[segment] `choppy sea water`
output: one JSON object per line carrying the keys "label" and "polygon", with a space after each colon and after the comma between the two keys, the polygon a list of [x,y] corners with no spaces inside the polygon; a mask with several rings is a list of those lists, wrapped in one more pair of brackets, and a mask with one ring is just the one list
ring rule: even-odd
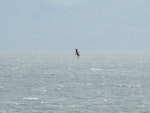
{"label": "choppy sea water", "polygon": [[69,53],[65,54],[58,54],[49,52],[45,53],[17,52],[12,53],[8,52],[2,52],[0,55],[0,113],[150,113],[150,55],[138,54],[97,54],[88,53],[81,55],[80,59],[76,58],[75,54]]}

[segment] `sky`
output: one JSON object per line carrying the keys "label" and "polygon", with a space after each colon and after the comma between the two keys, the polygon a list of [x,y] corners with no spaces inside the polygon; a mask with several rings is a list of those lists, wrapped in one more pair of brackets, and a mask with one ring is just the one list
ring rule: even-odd
{"label": "sky", "polygon": [[64,51],[69,50],[73,50],[75,47],[81,50],[104,51],[141,51],[150,52],[150,0],[0,0],[0,50],[60,50]]}

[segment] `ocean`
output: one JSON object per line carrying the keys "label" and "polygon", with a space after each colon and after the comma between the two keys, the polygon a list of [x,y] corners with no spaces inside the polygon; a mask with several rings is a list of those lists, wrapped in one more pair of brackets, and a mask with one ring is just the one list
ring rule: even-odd
{"label": "ocean", "polygon": [[1,52],[0,55],[0,113],[150,113],[150,56],[149,54],[107,53],[96,53],[92,52],[82,53],[79,59],[73,53],[37,52]]}

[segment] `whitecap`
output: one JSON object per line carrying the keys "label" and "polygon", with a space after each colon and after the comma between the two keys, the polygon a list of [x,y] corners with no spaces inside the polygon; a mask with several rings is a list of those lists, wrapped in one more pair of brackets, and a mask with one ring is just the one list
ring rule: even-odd
{"label": "whitecap", "polygon": [[129,88],[134,87],[141,87],[141,86],[137,84],[138,85],[128,85]]}
{"label": "whitecap", "polygon": [[3,89],[5,87],[1,86],[0,85],[0,89]]}
{"label": "whitecap", "polygon": [[92,85],[92,83],[86,83],[87,86]]}
{"label": "whitecap", "polygon": [[73,84],[77,85],[80,85],[82,83],[77,83],[79,82]]}
{"label": "whitecap", "polygon": [[92,68],[89,70],[96,71],[102,71],[104,69],[98,68]]}
{"label": "whitecap", "polygon": [[56,87],[62,88],[65,86],[61,84],[59,84],[55,86],[58,86]]}
{"label": "whitecap", "polygon": [[74,108],[79,107],[75,105],[71,105],[66,107],[70,108]]}
{"label": "whitecap", "polygon": [[16,70],[20,67],[14,66],[16,67],[12,67],[11,70],[14,71],[12,70]]}
{"label": "whitecap", "polygon": [[44,87],[42,87],[42,91],[45,92],[47,92],[47,89]]}
{"label": "whitecap", "polygon": [[139,85],[135,85],[135,87],[142,87]]}
{"label": "whitecap", "polygon": [[23,97],[23,100],[39,100],[39,98],[35,97]]}
{"label": "whitecap", "polygon": [[41,101],[41,104],[47,104],[49,102]]}
{"label": "whitecap", "polygon": [[104,102],[107,102],[108,100],[109,99],[104,99]]}
{"label": "whitecap", "polygon": [[45,89],[43,89],[43,92],[47,92],[47,90]]}
{"label": "whitecap", "polygon": [[139,105],[140,108],[144,108],[147,107],[143,104]]}

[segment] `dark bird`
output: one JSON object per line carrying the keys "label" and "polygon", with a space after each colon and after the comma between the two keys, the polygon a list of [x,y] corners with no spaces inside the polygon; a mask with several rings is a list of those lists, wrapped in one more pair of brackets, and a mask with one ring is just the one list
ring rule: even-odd
{"label": "dark bird", "polygon": [[75,49],[75,53],[78,57],[78,59],[80,55],[78,49]]}

